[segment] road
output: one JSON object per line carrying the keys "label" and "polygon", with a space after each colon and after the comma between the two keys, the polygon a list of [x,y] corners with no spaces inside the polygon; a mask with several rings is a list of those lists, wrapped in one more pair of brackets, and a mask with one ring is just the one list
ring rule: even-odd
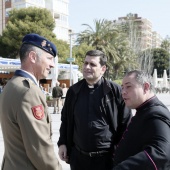
{"label": "road", "polygon": [[[60,120],[61,115],[59,114],[51,114],[53,122],[52,121],[53,135],[53,139],[52,137],[54,145],[57,157],[58,157],[58,150],[57,143],[59,135],[59,129],[61,121]],[[168,108],[170,111],[170,93],[165,93],[167,94],[163,93],[165,94],[157,94],[157,96]],[[1,131],[1,127],[0,130],[0,166],[2,161],[4,149],[3,139]],[[69,165],[62,161],[59,162],[62,164],[63,170],[70,170]],[[53,113],[53,107],[49,107],[49,112],[52,113]]]}

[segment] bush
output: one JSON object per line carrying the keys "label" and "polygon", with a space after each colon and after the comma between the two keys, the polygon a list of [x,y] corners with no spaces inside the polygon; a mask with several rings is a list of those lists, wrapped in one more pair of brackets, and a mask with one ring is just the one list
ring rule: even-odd
{"label": "bush", "polygon": [[119,80],[114,80],[114,82],[120,85],[122,85],[122,79],[117,79]]}
{"label": "bush", "polygon": [[47,95],[46,96],[46,100],[49,101],[52,99],[51,96]]}

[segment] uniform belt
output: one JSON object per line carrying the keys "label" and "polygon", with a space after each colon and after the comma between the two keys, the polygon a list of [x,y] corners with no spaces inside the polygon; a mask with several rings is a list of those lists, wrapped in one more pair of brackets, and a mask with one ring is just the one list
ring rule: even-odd
{"label": "uniform belt", "polygon": [[82,154],[87,156],[92,157],[102,156],[107,154],[111,152],[108,152],[110,151],[104,150],[93,152],[86,152],[82,150],[77,146],[75,144],[75,148]]}

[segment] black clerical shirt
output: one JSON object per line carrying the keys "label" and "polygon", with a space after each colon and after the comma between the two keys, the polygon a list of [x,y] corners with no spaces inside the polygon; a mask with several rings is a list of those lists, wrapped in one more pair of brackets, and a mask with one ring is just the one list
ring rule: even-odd
{"label": "black clerical shirt", "polygon": [[111,143],[112,134],[109,128],[107,117],[102,111],[101,107],[102,107],[101,99],[104,97],[103,92],[102,78],[98,83],[94,85],[94,88],[89,86],[86,84],[83,86],[78,96],[78,98],[75,106],[74,115],[74,122],[75,120],[74,127],[74,135],[73,139],[75,144],[76,145],[83,150],[88,152],[101,150],[105,149],[110,148],[111,144]]}

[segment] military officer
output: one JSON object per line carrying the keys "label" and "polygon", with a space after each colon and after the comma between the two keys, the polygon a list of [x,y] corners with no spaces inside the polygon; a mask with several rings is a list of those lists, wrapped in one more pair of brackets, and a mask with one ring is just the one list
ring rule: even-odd
{"label": "military officer", "polygon": [[2,170],[60,170],[61,166],[55,154],[52,140],[51,123],[51,119],[49,114],[45,96],[39,87],[38,81],[47,77],[50,71],[54,66],[54,58],[57,54],[57,50],[54,44],[45,38],[37,34],[32,33],[27,35],[23,38],[20,50],[21,69],[17,70],[16,71],[13,77],[6,85],[0,97],[0,117],[3,136],[4,139],[5,151],[2,164]]}

